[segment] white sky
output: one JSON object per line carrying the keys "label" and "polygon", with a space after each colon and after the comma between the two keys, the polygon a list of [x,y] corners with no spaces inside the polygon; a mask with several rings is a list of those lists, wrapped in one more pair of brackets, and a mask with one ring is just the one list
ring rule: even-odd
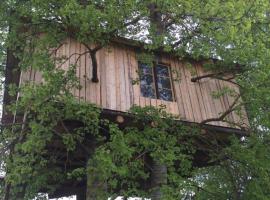
{"label": "white sky", "polygon": [[[76,196],[70,196],[72,197],[67,197],[55,199],[50,199],[53,200],[76,200]],[[129,200],[143,200],[140,198],[129,198]],[[114,200],[122,200],[122,198],[120,197],[118,197]]]}

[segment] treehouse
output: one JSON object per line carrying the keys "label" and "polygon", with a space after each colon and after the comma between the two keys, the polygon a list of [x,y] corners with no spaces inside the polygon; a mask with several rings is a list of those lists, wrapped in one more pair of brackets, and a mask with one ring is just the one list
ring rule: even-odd
{"label": "treehouse", "polygon": [[[249,124],[244,107],[234,109],[240,98],[240,90],[238,86],[230,75],[213,77],[212,72],[203,67],[206,62],[215,62],[212,60],[195,60],[188,58],[179,59],[177,56],[160,51],[156,53],[156,58],[152,64],[142,62],[138,56],[143,50],[139,44],[125,39],[114,39],[109,45],[98,50],[95,56],[95,60],[91,59],[91,55],[86,46],[68,37],[55,52],[55,58],[65,58],[55,65],[61,68],[67,70],[69,66],[76,65],[76,74],[79,80],[81,87],[72,91],[73,95],[79,100],[95,104],[102,108],[102,116],[103,116],[124,126],[133,118],[129,116],[129,110],[134,104],[143,107],[147,106],[164,107],[168,113],[175,115],[179,121],[189,124],[195,124],[202,125],[202,133],[214,132],[218,135],[227,135],[231,134],[246,135],[245,129]],[[14,71],[19,61],[10,54],[7,61],[6,76],[6,84],[13,83],[20,85],[30,82],[40,84],[44,81],[40,72],[33,69],[26,71]],[[60,187],[51,197],[57,197],[74,194],[82,194],[86,186],[86,182],[73,183],[67,182]],[[197,165],[203,165],[207,162],[206,155],[198,153]],[[12,123],[12,115],[4,113],[2,123]],[[11,100],[9,95],[5,92],[4,104],[7,105]],[[231,92],[221,93],[224,89]],[[84,199],[83,194],[80,198]]]}
{"label": "treehouse", "polygon": [[[142,51],[132,42],[123,39],[114,41],[108,47],[98,50],[96,54],[97,68],[97,80],[93,81],[93,70],[91,57],[85,45],[79,43],[71,39],[66,39],[56,52],[55,56],[59,58],[65,58],[58,67],[65,69],[72,65],[76,65],[76,74],[80,81],[81,88],[73,91],[74,96],[80,101],[84,101],[96,104],[106,111],[123,113],[128,112],[133,105],[158,107],[163,105],[167,112],[177,116],[182,121],[198,123],[203,123],[217,127],[241,129],[248,126],[247,116],[244,108],[237,111],[229,108],[233,106],[236,97],[228,92],[215,98],[215,94],[224,89],[240,93],[238,86],[234,82],[219,78],[207,77],[211,72],[204,69],[203,64],[208,61],[197,61],[189,59],[185,59],[181,60],[174,56],[160,52],[157,57],[153,65],[140,62],[137,55]],[[38,84],[42,82],[42,73],[32,70],[20,73],[20,85],[30,81]],[[223,118],[219,117],[226,112],[229,113]]]}

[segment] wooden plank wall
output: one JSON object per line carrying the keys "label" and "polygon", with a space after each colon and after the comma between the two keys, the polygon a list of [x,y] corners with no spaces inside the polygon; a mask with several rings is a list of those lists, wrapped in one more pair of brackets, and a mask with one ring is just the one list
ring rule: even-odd
{"label": "wooden plank wall", "polygon": [[[75,96],[81,101],[85,101],[97,104],[100,107],[112,110],[127,112],[132,105],[139,105],[143,107],[150,105],[154,106],[165,105],[167,111],[178,116],[180,119],[192,122],[200,122],[205,119],[218,117],[222,113],[227,110],[235,99],[227,94],[217,99],[212,97],[212,93],[226,87],[233,89],[239,92],[239,89],[234,85],[224,81],[206,78],[194,83],[190,81],[193,76],[199,76],[210,72],[205,72],[201,64],[197,63],[193,64],[192,71],[188,68],[188,64],[176,58],[165,56],[161,58],[162,62],[170,66],[173,78],[173,87],[176,101],[172,102],[155,99],[145,98],[140,95],[140,88],[139,84],[132,84],[133,81],[138,79],[138,64],[135,51],[127,46],[115,45],[99,50],[97,54],[98,70],[98,76],[99,82],[94,84],[91,80],[92,76],[92,67],[89,53],[85,53],[87,50],[85,46],[71,39],[67,39],[59,49],[56,54],[57,57],[66,56],[71,58],[61,66],[66,70],[68,66],[76,63],[77,67],[76,73],[80,81],[81,89],[72,91]],[[21,76],[21,83],[30,80],[37,82],[41,82],[42,76],[32,70],[29,72],[23,72]],[[228,115],[228,120],[238,123],[241,122],[248,124],[245,111],[242,108],[242,114],[246,119],[240,118],[238,114],[234,112]],[[209,124],[228,127],[228,124],[224,122],[210,122]]]}

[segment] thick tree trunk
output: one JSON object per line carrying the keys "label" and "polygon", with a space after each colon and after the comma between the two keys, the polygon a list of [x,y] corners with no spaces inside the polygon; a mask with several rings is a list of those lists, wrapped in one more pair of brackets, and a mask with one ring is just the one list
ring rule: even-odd
{"label": "thick tree trunk", "polygon": [[87,183],[86,196],[86,200],[101,200],[106,199],[106,184],[98,179],[98,174],[93,174],[95,175],[87,175]]}
{"label": "thick tree trunk", "polygon": [[167,169],[166,165],[162,164],[161,164],[158,162],[154,161],[152,165],[151,182],[151,200],[162,200],[163,198],[162,191],[161,189],[162,185],[168,184],[167,183]]}
{"label": "thick tree trunk", "polygon": [[76,197],[77,200],[86,200],[86,194],[77,194]]}
{"label": "thick tree trunk", "polygon": [[89,168],[91,165],[94,169],[96,166],[95,161],[91,161],[93,162],[88,162],[87,175],[86,196],[86,200],[104,200],[109,198],[107,197],[106,199],[106,193],[107,189],[106,180],[105,181],[103,175],[98,169],[96,170],[89,170]]}
{"label": "thick tree trunk", "polygon": [[150,22],[152,27],[157,35],[161,35],[164,34],[165,30],[164,23],[162,21],[162,14],[159,9],[157,5],[154,3],[150,3],[148,6],[148,8],[150,12]]}

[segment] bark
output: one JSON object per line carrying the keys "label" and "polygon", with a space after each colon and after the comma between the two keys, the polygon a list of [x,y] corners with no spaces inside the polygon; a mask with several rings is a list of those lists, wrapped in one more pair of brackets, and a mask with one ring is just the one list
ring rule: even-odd
{"label": "bark", "polygon": [[[20,73],[18,65],[19,65],[19,59],[14,56],[15,52],[8,49],[7,52],[7,57],[5,73],[5,77],[6,77],[4,85],[5,86],[3,103],[4,103],[3,107],[2,118],[2,124],[4,124],[8,123],[13,120],[13,124],[16,123],[16,116],[14,115],[9,111],[7,111],[6,107],[11,104],[17,101],[17,96],[13,97],[9,95],[8,86],[9,84],[14,83],[17,87],[19,84],[19,79]],[[11,185],[9,182],[5,182],[4,196],[3,199],[5,200],[9,200],[10,198]],[[12,155],[15,144],[13,144],[9,147],[10,153],[9,158],[12,159]]]}
{"label": "bark", "polygon": [[11,185],[10,183],[6,183],[5,186],[5,187],[4,191],[5,189],[4,196],[3,200],[9,200],[10,199],[10,195]]}
{"label": "bark", "polygon": [[[86,200],[98,200],[109,199],[106,196],[107,187],[105,178],[100,170],[97,169],[97,165],[96,161],[93,161],[89,162],[88,160],[87,164],[86,177],[87,175],[86,192]],[[96,170],[89,170],[91,166]],[[93,144],[92,145],[95,149],[96,145],[97,144]]]}
{"label": "bark", "polygon": [[219,121],[223,121],[226,117],[228,115],[235,110],[235,106],[236,107],[239,100],[241,96],[242,95],[238,94],[234,101],[225,112],[220,115],[220,116],[216,118],[212,118],[206,119],[200,122],[200,125],[203,125],[209,122]]}
{"label": "bark", "polygon": [[90,53],[90,57],[92,62],[92,82],[98,83],[96,82],[100,81],[98,79],[97,70],[98,66],[96,57],[96,53],[101,49],[102,49],[102,46],[99,45],[92,49],[88,44],[84,43],[83,43],[86,48],[87,48]]}
{"label": "bark", "polygon": [[[12,162],[16,144],[21,143],[23,140],[25,135],[24,134],[25,126],[28,113],[27,110],[24,113],[22,124],[21,128],[20,135],[13,144],[14,145],[11,145],[9,150],[9,154],[8,156],[10,161]],[[11,198],[11,192],[12,186],[10,182],[6,181],[5,183],[4,194],[4,200],[10,200]],[[25,192],[26,185],[23,185],[23,191],[21,193],[17,193],[16,195],[16,199],[19,199],[17,200],[23,199]],[[9,172],[9,168],[7,168],[6,171],[7,175]],[[14,117],[14,120],[16,120],[16,114]],[[12,133],[14,131],[13,127],[12,129]]]}
{"label": "bark", "polygon": [[161,164],[158,162],[154,161],[152,165],[151,180],[151,200],[162,200],[163,198],[162,190],[162,185],[168,184],[167,183],[167,169],[166,165],[162,164]]}
{"label": "bark", "polygon": [[[151,200],[161,200],[163,197],[161,189],[162,185],[167,184],[167,169],[166,165],[162,164],[161,164],[157,161],[153,161],[152,165],[151,180]],[[156,35],[159,36],[163,35],[165,32],[165,28],[164,24],[162,20],[162,14],[156,3],[149,3],[148,7],[150,14],[150,22],[152,27],[155,32]],[[162,47],[163,46],[159,47],[162,48]]]}
{"label": "bark", "polygon": [[8,49],[7,52],[7,58],[5,72],[4,92],[3,106],[2,119],[2,124],[10,123],[13,119],[12,114],[7,108],[10,104],[14,103],[17,99],[17,96],[10,96],[9,93],[8,88],[9,84],[14,84],[17,86],[19,85],[19,81],[20,71],[18,66],[19,64],[19,59],[14,56],[14,54],[15,52]]}
{"label": "bark", "polygon": [[99,179],[99,175],[97,174],[87,174],[87,181],[86,196],[86,200],[99,200],[106,199],[105,193],[106,189],[106,184]]}
{"label": "bark", "polygon": [[97,69],[97,64],[96,53],[95,51],[92,51],[91,50],[90,55],[92,62],[92,82],[98,83],[96,82],[100,81],[98,80]]}
{"label": "bark", "polygon": [[162,21],[162,14],[159,9],[157,5],[154,3],[150,3],[148,6],[148,8],[150,12],[150,21],[152,28],[157,32],[154,32],[158,35],[162,35],[165,31],[165,27],[163,22]]}
{"label": "bark", "polygon": [[77,194],[76,197],[77,200],[86,200],[86,195],[84,194]]}

